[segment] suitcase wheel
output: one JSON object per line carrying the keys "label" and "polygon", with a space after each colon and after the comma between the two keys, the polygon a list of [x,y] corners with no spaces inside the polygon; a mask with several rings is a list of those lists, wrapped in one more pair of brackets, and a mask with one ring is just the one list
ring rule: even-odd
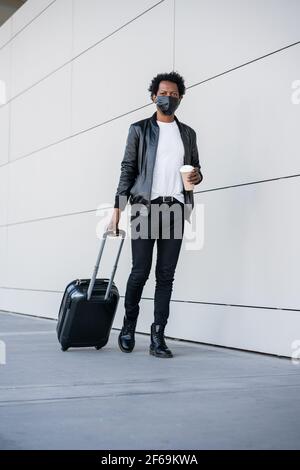
{"label": "suitcase wheel", "polygon": [[68,346],[61,346],[61,350],[63,351],[67,351],[68,350]]}
{"label": "suitcase wheel", "polygon": [[96,346],[95,347],[96,350],[99,350],[103,347],[98,345]]}

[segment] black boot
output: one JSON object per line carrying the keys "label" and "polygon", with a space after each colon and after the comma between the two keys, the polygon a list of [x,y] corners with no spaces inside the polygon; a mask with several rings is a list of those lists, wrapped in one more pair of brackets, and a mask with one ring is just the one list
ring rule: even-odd
{"label": "black boot", "polygon": [[156,356],[156,357],[169,358],[173,357],[173,355],[171,351],[167,346],[165,342],[164,336],[164,332],[165,326],[152,323],[151,326],[151,342],[150,346],[149,351],[150,354]]}
{"label": "black boot", "polygon": [[127,318],[126,314],[125,314],[123,322],[123,326],[120,332],[118,339],[118,343],[121,350],[121,351],[130,353],[134,349],[135,343],[135,330],[137,322],[137,318],[136,320],[132,320]]}

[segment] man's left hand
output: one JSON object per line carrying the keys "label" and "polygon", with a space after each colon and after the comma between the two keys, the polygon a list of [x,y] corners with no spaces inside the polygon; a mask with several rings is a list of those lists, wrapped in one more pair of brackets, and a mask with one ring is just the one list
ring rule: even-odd
{"label": "man's left hand", "polygon": [[201,178],[198,169],[194,168],[191,172],[188,177],[188,181],[194,184],[198,184],[201,180]]}

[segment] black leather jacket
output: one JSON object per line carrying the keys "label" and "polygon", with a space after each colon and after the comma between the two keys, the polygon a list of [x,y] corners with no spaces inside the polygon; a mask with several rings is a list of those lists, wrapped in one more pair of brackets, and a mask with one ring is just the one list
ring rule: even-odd
{"label": "black leather jacket", "polygon": [[[159,136],[159,127],[157,123],[157,111],[151,117],[135,122],[130,125],[123,159],[121,163],[121,173],[115,197],[114,208],[118,207],[123,211],[129,199],[130,205],[140,203],[146,205],[149,211],[154,166]],[[198,169],[201,179],[198,184],[202,181],[203,177],[201,173],[196,140],[196,132],[189,126],[179,121],[175,115],[173,116],[176,121],[179,128],[185,151],[184,158],[184,164],[190,164]],[[190,222],[190,215],[194,206],[194,200],[193,191],[187,191],[183,189],[185,205],[185,219]]]}

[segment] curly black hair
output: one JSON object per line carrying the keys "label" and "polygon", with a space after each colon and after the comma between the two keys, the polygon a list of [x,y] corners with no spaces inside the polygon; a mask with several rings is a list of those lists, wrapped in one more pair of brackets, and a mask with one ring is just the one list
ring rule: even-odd
{"label": "curly black hair", "polygon": [[172,72],[168,73],[161,73],[157,75],[153,78],[149,87],[148,90],[150,94],[151,99],[153,95],[157,95],[159,84],[162,80],[165,80],[170,81],[176,83],[178,88],[179,94],[179,96],[183,96],[185,94],[185,90],[186,90],[183,77],[173,70]]}

